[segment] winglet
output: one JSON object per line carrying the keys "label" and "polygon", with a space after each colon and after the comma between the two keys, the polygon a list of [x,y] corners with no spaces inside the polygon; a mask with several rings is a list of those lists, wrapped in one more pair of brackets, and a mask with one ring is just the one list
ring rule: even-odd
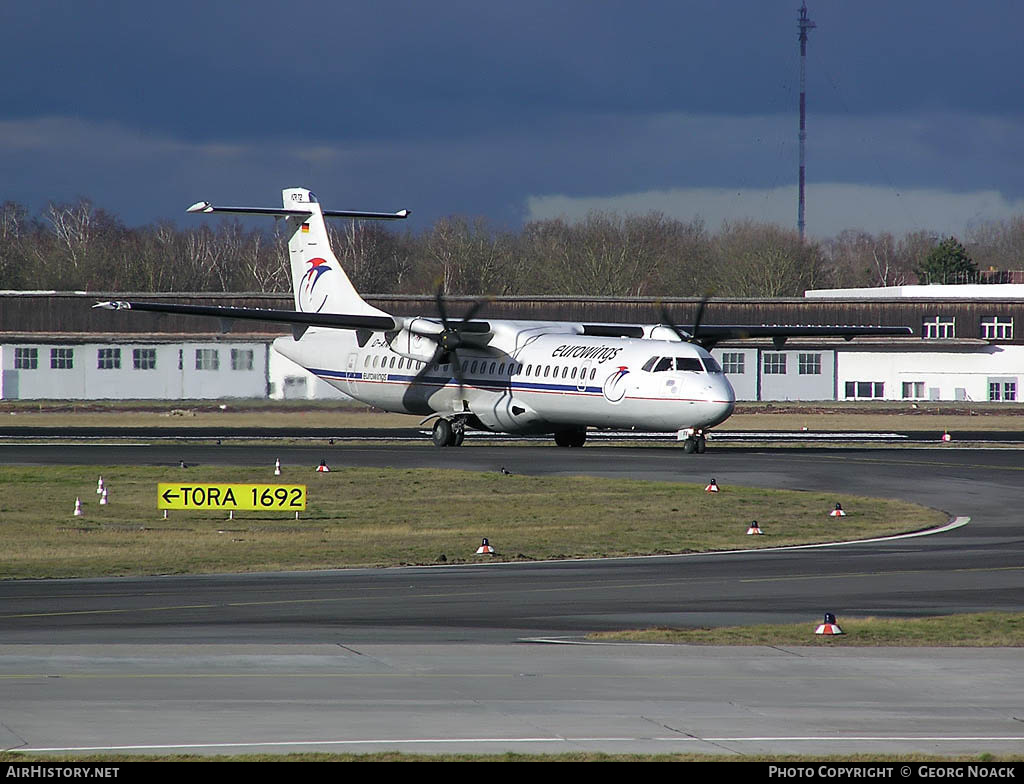
{"label": "winglet", "polygon": [[93,309],[122,310],[131,309],[131,303],[123,301],[106,301],[97,303],[92,306]]}
{"label": "winglet", "polygon": [[201,201],[194,204],[187,209],[187,213],[213,212],[213,205],[208,201]]}

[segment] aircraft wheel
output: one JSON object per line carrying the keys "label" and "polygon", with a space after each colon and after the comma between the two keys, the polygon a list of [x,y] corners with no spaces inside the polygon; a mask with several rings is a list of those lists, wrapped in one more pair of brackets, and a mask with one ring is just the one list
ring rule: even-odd
{"label": "aircraft wheel", "polygon": [[691,438],[686,438],[682,443],[682,448],[684,453],[688,454],[692,454],[696,449],[696,444],[695,439]]}
{"label": "aircraft wheel", "polygon": [[586,440],[586,430],[580,431],[563,431],[555,433],[554,437],[557,445],[561,447],[570,447],[575,448],[582,447]]}
{"label": "aircraft wheel", "polygon": [[440,417],[435,423],[433,428],[432,439],[435,446],[442,447],[448,446],[452,444],[453,434],[453,429],[450,421]]}
{"label": "aircraft wheel", "polygon": [[459,447],[463,444],[465,436],[464,428],[453,432],[451,446]]}
{"label": "aircraft wheel", "polygon": [[696,437],[695,450],[699,455],[705,453],[706,449],[706,439],[703,435]]}

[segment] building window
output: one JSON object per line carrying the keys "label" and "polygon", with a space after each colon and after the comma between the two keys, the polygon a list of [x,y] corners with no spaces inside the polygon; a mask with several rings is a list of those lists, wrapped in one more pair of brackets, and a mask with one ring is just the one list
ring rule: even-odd
{"label": "building window", "polygon": [[955,317],[949,316],[936,316],[922,321],[922,337],[926,339],[949,339],[955,337]]}
{"label": "building window", "polygon": [[98,369],[120,369],[121,365],[121,352],[120,348],[107,348],[105,349],[99,349],[97,355],[97,365]]}
{"label": "building window", "polygon": [[873,382],[849,381],[845,383],[845,397],[848,399],[872,399],[884,397],[884,382]]}
{"label": "building window", "polygon": [[904,381],[906,382],[902,382],[902,395],[903,399],[921,399],[925,397],[925,386],[924,382]]}
{"label": "building window", "polygon": [[821,353],[800,353],[798,363],[798,371],[800,375],[821,375]]}
{"label": "building window", "polygon": [[19,348],[15,347],[15,369],[37,369],[38,365],[38,348]]}
{"label": "building window", "polygon": [[146,370],[155,369],[156,365],[156,348],[148,348],[146,349],[133,349],[133,367],[137,370]]}
{"label": "building window", "polygon": [[50,352],[50,359],[51,369],[73,369],[74,348],[53,348]]}
{"label": "building window", "polygon": [[232,370],[241,371],[252,371],[254,368],[254,351],[251,349],[237,349],[233,348],[231,351],[231,364]]}
{"label": "building window", "polygon": [[219,370],[219,355],[217,349],[196,349],[195,354],[195,370]]}
{"label": "building window", "polygon": [[764,356],[764,375],[779,374],[786,374],[786,354],[778,353],[766,353]]}
{"label": "building window", "polygon": [[740,375],[745,373],[745,354],[741,352],[726,352],[722,354],[722,365],[723,369],[726,374]]}
{"label": "building window", "polygon": [[997,316],[986,317],[981,320],[981,335],[982,339],[993,340],[1013,340],[1013,321],[1012,317],[1008,319],[1001,319]]}
{"label": "building window", "polygon": [[989,391],[988,398],[991,401],[1003,401],[1012,402],[1017,400],[1017,384],[1016,379],[996,379],[990,378],[988,382],[988,387]]}

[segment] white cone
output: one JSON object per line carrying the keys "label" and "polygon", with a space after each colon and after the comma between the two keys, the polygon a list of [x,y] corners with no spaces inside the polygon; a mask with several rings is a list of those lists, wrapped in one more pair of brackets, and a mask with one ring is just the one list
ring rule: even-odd
{"label": "white cone", "polygon": [[101,497],[98,504],[104,505],[108,505],[108,493],[106,488],[104,486]]}
{"label": "white cone", "polygon": [[98,480],[97,489],[97,494],[102,494],[104,487],[104,483],[101,475]]}
{"label": "white cone", "polygon": [[714,478],[712,478],[710,483],[705,487],[705,492],[711,493],[715,493],[719,492],[719,488]]}
{"label": "white cone", "polygon": [[82,516],[83,514],[80,498],[76,497],[75,507],[74,512],[74,516]]}
{"label": "white cone", "polygon": [[829,516],[836,517],[841,517],[846,516],[846,512],[842,508],[840,503],[836,503],[834,511],[833,509],[829,514]]}
{"label": "white cone", "polygon": [[322,460],[320,464],[316,469],[317,472],[330,472],[330,468],[327,465],[325,460]]}
{"label": "white cone", "polygon": [[281,464],[279,458],[275,462],[275,467],[274,476],[281,476]]}
{"label": "white cone", "polygon": [[756,520],[752,521],[747,531],[747,535],[764,535],[758,524]]}
{"label": "white cone", "polygon": [[948,431],[944,431],[944,433],[941,440],[944,442],[949,442],[951,441],[951,437]]}

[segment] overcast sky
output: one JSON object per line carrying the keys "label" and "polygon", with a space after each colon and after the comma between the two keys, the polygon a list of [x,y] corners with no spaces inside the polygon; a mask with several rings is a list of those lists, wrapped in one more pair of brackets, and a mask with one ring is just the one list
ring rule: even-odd
{"label": "overcast sky", "polygon": [[[0,197],[34,209],[85,195],[134,226],[165,217],[190,222],[183,209],[199,199],[254,206],[279,205],[282,187],[310,186],[328,207],[378,210],[413,209],[409,227],[419,231],[446,214],[482,215],[501,227],[559,215],[575,218],[594,208],[701,218],[713,229],[723,220],[751,219],[795,227],[799,74],[796,1],[572,0],[497,2],[228,2],[179,0],[169,3],[38,1],[5,4],[0,25]],[[807,227],[811,236],[830,236],[845,228],[902,232],[920,228],[961,235],[973,223],[1024,213],[1024,3],[1000,0],[966,3],[949,0],[811,0],[808,57]]]}

